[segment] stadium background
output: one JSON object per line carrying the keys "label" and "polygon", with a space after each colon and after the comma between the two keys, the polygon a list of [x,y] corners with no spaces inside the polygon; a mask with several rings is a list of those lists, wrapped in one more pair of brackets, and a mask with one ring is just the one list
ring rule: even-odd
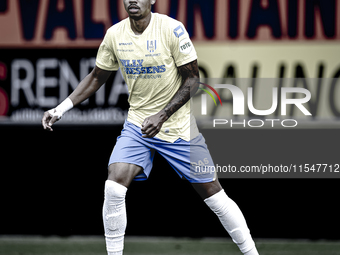
{"label": "stadium background", "polygon": [[[102,90],[58,124],[53,133],[44,132],[40,125],[42,113],[64,99],[93,66],[97,48],[107,28],[126,16],[122,7],[122,1],[96,0],[48,0],[12,1],[0,0],[0,170],[1,186],[0,235],[102,235],[101,214],[104,182],[106,178],[106,165],[128,107],[126,90],[120,76],[113,75]],[[198,53],[201,76],[208,77],[266,78],[283,77],[338,78],[340,74],[340,5],[338,0],[217,0],[213,1],[197,0],[176,1],[158,0],[153,11],[167,14],[183,22],[191,36]],[[254,237],[259,238],[340,239],[337,200],[338,192],[337,179],[290,179],[222,179],[221,183],[228,195],[238,203],[244,213]],[[181,181],[161,157],[156,156],[153,171],[149,180],[131,185],[127,197],[128,222],[127,235],[211,237],[227,236],[219,222],[186,182]],[[226,155],[233,160],[247,162],[249,166],[260,159],[269,162],[290,162],[310,163],[311,159],[329,163],[338,160],[339,142],[339,129],[302,129],[286,132],[280,130],[230,130],[230,146],[226,146]],[[335,117],[340,117],[340,106],[338,102],[329,112]],[[263,157],[263,150],[259,150],[257,144],[268,145],[262,147],[268,156]],[[334,98],[340,98],[339,87]]]}

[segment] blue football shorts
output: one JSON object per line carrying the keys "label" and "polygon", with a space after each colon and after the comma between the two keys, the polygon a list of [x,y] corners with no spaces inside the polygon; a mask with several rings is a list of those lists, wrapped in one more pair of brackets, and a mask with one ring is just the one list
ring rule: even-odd
{"label": "blue football shorts", "polygon": [[149,177],[152,167],[155,152],[157,152],[167,160],[167,161],[180,177],[187,180],[192,183],[203,183],[215,181],[217,175],[214,169],[214,165],[209,151],[205,142],[204,137],[200,134],[189,142],[179,138],[173,143],[168,142],[155,137],[151,138],[143,138],[140,127],[137,126],[126,120],[121,135],[117,139],[117,141],[110,158],[108,166],[109,165],[120,162],[134,164],[143,167],[143,172],[133,179],[139,181],[145,180]]}

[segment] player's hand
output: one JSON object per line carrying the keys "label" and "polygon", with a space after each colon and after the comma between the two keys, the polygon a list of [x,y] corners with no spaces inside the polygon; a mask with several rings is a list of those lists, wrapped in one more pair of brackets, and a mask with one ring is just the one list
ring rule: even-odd
{"label": "player's hand", "polygon": [[45,130],[49,131],[53,131],[52,126],[54,123],[60,119],[61,119],[60,113],[57,112],[55,108],[45,112],[42,119],[42,125]]}
{"label": "player's hand", "polygon": [[167,119],[165,112],[161,111],[160,112],[145,119],[143,123],[142,122],[142,127],[141,129],[143,136],[141,137],[146,138],[151,138],[158,134],[163,124]]}

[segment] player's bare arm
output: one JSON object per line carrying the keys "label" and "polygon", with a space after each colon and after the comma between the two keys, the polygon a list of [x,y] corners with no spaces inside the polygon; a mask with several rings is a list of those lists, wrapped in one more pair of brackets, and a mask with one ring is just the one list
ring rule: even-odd
{"label": "player's bare arm", "polygon": [[[66,104],[72,104],[64,107],[72,107],[80,103],[88,98],[100,88],[106,81],[112,72],[100,69],[96,66],[79,84],[66,100]],[[51,127],[54,123],[60,119],[60,115],[54,113],[58,112],[58,107],[64,108],[62,102],[59,106],[51,110],[45,112],[42,119],[42,124],[44,129],[49,131],[53,131],[52,127]],[[62,114],[63,112],[62,108],[61,110]]]}
{"label": "player's bare arm", "polygon": [[182,84],[174,96],[166,106],[165,108],[158,113],[147,118],[143,122],[141,131],[144,134],[143,137],[148,138],[154,137],[161,129],[162,125],[168,118],[185,104],[190,99],[191,95],[194,95],[198,88],[198,83],[193,78],[199,78],[199,71],[198,67],[197,60],[191,62],[182,66],[178,67],[179,72],[182,77]]}
{"label": "player's bare arm", "polygon": [[106,82],[110,75],[111,75],[112,71],[107,71],[99,68],[96,65],[89,75],[86,76],[83,80],[77,87],[70,95],[69,97],[72,101],[74,105],[76,105],[82,102],[88,98],[93,94]]}

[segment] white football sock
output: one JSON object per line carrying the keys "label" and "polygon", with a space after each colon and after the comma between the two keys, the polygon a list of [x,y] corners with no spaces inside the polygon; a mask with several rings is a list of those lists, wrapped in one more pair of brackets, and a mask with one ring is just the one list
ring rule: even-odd
{"label": "white football sock", "polygon": [[107,180],[105,184],[105,196],[103,208],[103,220],[105,233],[106,245],[108,255],[122,255],[124,246],[124,238],[127,221],[126,216],[125,198],[127,190],[127,188],[120,184],[113,181]]}
{"label": "white football sock", "polygon": [[255,246],[255,244],[251,236],[244,217],[242,213],[236,203],[227,196],[224,190],[221,191],[206,199],[204,201],[210,208],[218,217],[222,224],[229,234],[234,242],[236,243],[243,254],[250,255],[258,255],[258,252]]}

